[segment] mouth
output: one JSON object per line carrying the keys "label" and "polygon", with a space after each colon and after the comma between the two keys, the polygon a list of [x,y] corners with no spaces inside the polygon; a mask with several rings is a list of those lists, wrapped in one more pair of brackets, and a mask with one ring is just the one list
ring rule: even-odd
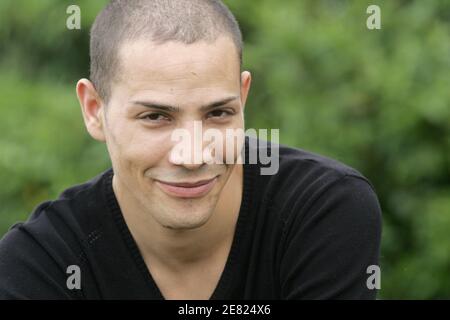
{"label": "mouth", "polygon": [[168,182],[157,180],[155,180],[157,185],[162,189],[162,191],[171,196],[182,198],[197,198],[202,197],[209,193],[212,189],[216,183],[218,176],[211,179],[203,180],[192,182]]}

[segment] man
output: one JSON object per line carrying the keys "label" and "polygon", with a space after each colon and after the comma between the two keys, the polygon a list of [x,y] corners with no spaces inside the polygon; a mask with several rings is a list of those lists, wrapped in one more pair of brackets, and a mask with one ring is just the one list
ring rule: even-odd
{"label": "man", "polygon": [[[367,285],[367,268],[378,264],[381,227],[381,215],[377,198],[369,182],[357,171],[335,161],[301,150],[282,145],[266,146],[279,149],[279,169],[274,175],[261,175],[262,164],[239,163],[241,148],[230,147],[226,140],[223,150],[212,149],[210,155],[232,155],[233,162],[192,161],[177,157],[174,148],[180,145],[173,140],[173,132],[180,129],[195,137],[195,124],[201,122],[203,130],[214,129],[224,134],[226,129],[244,129],[244,109],[251,82],[251,74],[246,71],[241,72],[242,36],[234,17],[219,0],[112,0],[96,19],[91,31],[91,80],[81,79],[76,87],[86,128],[93,138],[106,143],[113,168],[86,183],[64,191],[57,200],[46,202],[37,207],[27,222],[15,225],[0,242],[0,298],[84,299],[374,299],[377,291]],[[244,156],[256,151],[252,138],[245,137]],[[193,159],[197,151],[188,142],[187,146]],[[206,144],[202,140],[200,151],[202,155]],[[257,143],[256,148],[267,148]]]}

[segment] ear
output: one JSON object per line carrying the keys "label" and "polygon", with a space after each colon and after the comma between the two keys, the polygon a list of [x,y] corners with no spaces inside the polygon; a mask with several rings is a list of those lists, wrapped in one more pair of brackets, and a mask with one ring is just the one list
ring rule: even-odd
{"label": "ear", "polygon": [[243,71],[241,74],[241,99],[242,107],[245,108],[246,101],[247,99],[251,84],[251,73],[248,71]]}
{"label": "ear", "polygon": [[91,81],[87,79],[82,79],[77,82],[76,90],[78,98],[80,104],[85,125],[90,135],[95,139],[104,142],[105,140],[103,111],[104,113],[104,105],[99,95],[95,89]]}

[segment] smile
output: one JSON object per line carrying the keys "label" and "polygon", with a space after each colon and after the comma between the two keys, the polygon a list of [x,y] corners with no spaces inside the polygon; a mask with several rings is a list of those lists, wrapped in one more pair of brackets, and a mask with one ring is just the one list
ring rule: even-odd
{"label": "smile", "polygon": [[162,191],[171,196],[182,198],[195,198],[202,197],[209,193],[217,182],[217,176],[213,178],[208,180],[202,180],[197,182],[191,183],[185,182],[177,183],[167,182],[156,180],[156,184],[162,189]]}

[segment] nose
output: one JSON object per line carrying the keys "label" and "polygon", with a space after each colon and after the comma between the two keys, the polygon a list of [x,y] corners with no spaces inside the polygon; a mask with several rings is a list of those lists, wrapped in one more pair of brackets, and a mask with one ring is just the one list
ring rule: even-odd
{"label": "nose", "polygon": [[189,170],[194,170],[198,169],[205,164],[205,160],[203,156],[204,146],[203,136],[202,121],[193,120],[195,121],[187,121],[184,126],[176,129],[172,133],[171,139],[174,144],[170,152],[169,161],[173,164],[182,166]]}

